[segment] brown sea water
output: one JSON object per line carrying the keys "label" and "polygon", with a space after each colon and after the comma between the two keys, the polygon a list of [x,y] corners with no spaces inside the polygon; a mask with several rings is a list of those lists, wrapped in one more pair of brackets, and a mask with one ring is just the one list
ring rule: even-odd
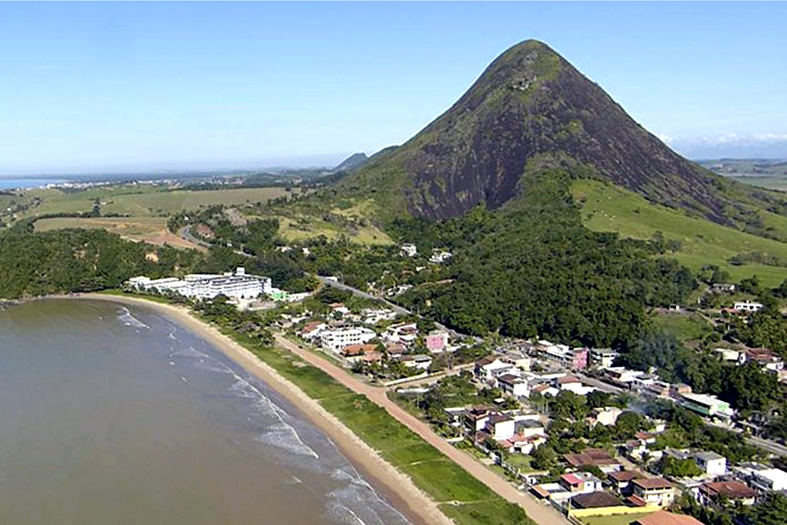
{"label": "brown sea water", "polygon": [[153,524],[314,523],[399,524],[408,522],[380,493],[374,489],[321,431],[284,399],[196,335],[149,309],[92,301],[45,300],[0,309],[0,521],[5,524]]}

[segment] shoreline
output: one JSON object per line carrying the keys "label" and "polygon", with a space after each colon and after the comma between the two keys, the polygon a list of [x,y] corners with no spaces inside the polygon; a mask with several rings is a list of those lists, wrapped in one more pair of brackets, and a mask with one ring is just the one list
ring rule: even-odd
{"label": "shoreline", "polygon": [[141,298],[89,293],[79,294],[59,295],[48,297],[54,299],[85,300],[95,300],[148,308],[176,322],[207,341],[251,374],[264,382],[282,396],[331,439],[341,453],[351,461],[354,467],[391,501],[395,508],[415,523],[432,524],[450,524],[455,523],[443,514],[435,501],[414,485],[410,478],[390,464],[338,419],[305,393],[295,384],[282,376],[278,372],[247,349],[220,332],[217,328],[198,319],[185,307],[151,301]]}

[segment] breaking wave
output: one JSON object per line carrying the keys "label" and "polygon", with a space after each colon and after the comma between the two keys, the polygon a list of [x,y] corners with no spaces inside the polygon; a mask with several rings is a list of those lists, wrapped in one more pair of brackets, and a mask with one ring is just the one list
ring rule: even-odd
{"label": "breaking wave", "polygon": [[137,328],[142,328],[150,330],[150,326],[144,323],[132,315],[130,311],[126,307],[122,307],[118,316],[118,320],[126,326]]}

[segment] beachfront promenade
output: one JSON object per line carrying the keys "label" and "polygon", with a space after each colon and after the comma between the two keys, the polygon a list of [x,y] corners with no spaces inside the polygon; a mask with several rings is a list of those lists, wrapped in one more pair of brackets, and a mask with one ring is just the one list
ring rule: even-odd
{"label": "beachfront promenade", "polygon": [[541,525],[569,525],[570,523],[564,516],[551,506],[541,504],[532,497],[518,490],[509,482],[490,470],[470,455],[456,448],[435,433],[428,424],[413,416],[387,397],[385,389],[370,385],[355,377],[342,368],[291,341],[281,334],[274,334],[277,346],[293,353],[311,365],[325,372],[338,382],[356,393],[364,395],[371,401],[388,412],[391,416],[417,434],[423,439],[503,498],[522,507],[531,519]]}

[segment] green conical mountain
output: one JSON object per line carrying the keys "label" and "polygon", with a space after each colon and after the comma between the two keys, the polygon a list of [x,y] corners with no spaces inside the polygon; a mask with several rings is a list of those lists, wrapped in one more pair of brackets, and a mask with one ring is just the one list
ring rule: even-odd
{"label": "green conical mountain", "polygon": [[741,226],[746,220],[744,203],[771,199],[728,181],[681,157],[636,122],[606,93],[545,44],[530,40],[514,46],[494,60],[467,92],[447,111],[405,144],[382,152],[340,182],[340,188],[353,193],[373,194],[385,213],[396,210],[431,219],[458,217],[480,203],[491,209],[497,209],[529,191],[525,174],[547,167],[558,166],[571,169],[572,176],[607,180],[636,192],[654,202],[681,209],[721,224]]}

